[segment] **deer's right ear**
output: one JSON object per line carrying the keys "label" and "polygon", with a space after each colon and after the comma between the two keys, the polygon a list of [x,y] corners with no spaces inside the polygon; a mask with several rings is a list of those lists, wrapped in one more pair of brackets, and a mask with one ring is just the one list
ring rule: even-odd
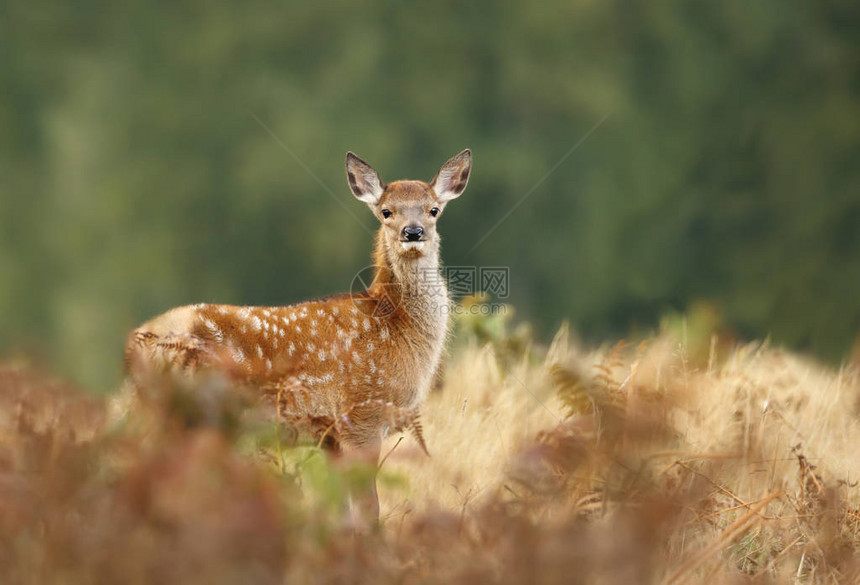
{"label": "deer's right ear", "polygon": [[371,206],[375,206],[378,202],[384,190],[385,186],[374,169],[367,163],[351,152],[348,152],[346,156],[346,168],[349,185],[355,197]]}

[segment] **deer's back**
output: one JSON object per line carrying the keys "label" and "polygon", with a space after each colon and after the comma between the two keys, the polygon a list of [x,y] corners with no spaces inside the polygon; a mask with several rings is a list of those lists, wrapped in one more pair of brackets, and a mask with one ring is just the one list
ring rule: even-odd
{"label": "deer's back", "polygon": [[217,370],[257,387],[280,392],[285,388],[301,395],[294,407],[307,415],[335,417],[359,404],[392,404],[397,407],[411,407],[423,398],[439,360],[445,325],[429,319],[415,318],[401,308],[384,307],[372,298],[356,299],[347,295],[282,307],[244,307],[202,304],[177,308],[155,318],[132,332],[126,350],[132,373],[169,370],[193,373],[205,369]]}

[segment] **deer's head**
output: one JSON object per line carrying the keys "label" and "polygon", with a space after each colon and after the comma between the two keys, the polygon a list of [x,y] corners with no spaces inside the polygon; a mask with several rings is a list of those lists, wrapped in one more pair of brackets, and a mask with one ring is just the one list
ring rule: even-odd
{"label": "deer's head", "polygon": [[382,225],[380,235],[387,249],[404,258],[419,258],[438,249],[439,237],[436,230],[436,224],[449,201],[461,195],[467,184],[471,167],[471,153],[469,149],[465,149],[445,163],[434,178],[428,183],[421,181],[403,180],[385,184],[371,166],[351,152],[347,153],[346,166],[349,185],[354,195],[369,206]]}

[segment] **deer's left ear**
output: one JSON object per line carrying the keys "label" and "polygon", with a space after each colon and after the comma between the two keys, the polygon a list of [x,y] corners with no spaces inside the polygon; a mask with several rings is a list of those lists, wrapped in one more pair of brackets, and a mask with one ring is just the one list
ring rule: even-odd
{"label": "deer's left ear", "polygon": [[443,165],[438,173],[430,183],[440,201],[445,202],[460,196],[466,187],[470,173],[472,160],[470,149],[466,149],[461,152],[450,159]]}

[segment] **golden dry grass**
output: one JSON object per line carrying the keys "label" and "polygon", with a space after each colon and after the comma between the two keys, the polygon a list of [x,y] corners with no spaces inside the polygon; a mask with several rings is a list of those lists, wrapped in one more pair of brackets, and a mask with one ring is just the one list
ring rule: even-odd
{"label": "golden dry grass", "polygon": [[541,349],[500,334],[483,338],[464,334],[449,360],[443,388],[431,394],[421,414],[429,459],[411,437],[389,437],[381,473],[382,524],[378,531],[355,534],[341,505],[346,487],[363,470],[329,463],[314,446],[288,447],[275,426],[243,419],[244,401],[215,379],[193,387],[163,387],[122,425],[105,424],[105,404],[19,366],[0,368],[0,542],[0,570],[8,583],[458,582],[565,583],[856,583],[860,577],[859,425],[860,377],[855,366],[836,370],[761,343],[735,345],[714,335],[671,328],[647,342],[586,349],[562,330],[549,348]]}
{"label": "golden dry grass", "polygon": [[494,495],[508,482],[507,467],[517,452],[534,439],[538,431],[551,427],[559,422],[562,411],[544,368],[537,367],[524,359],[505,366],[497,360],[492,347],[471,345],[455,355],[447,370],[444,388],[430,395],[422,410],[422,422],[431,457],[424,456],[411,439],[389,438],[383,448],[383,454],[391,452],[383,468],[405,478],[409,489],[380,490],[383,517],[395,518],[407,511],[424,510],[429,506],[458,510],[472,502]]}
{"label": "golden dry grass", "polygon": [[[706,337],[697,355],[691,355],[688,344],[665,334],[634,348],[613,347],[591,352],[570,343],[568,333],[562,330],[540,364],[521,359],[507,366],[490,345],[468,347],[454,356],[443,391],[431,396],[423,410],[425,435],[434,455],[429,460],[400,443],[386,462],[386,468],[409,478],[409,490],[382,490],[383,512],[391,523],[414,511],[446,509],[462,514],[491,501],[516,501],[524,491],[515,466],[541,431],[579,433],[596,460],[573,466],[578,476],[565,494],[554,494],[553,511],[563,510],[563,518],[588,517],[595,509],[606,519],[619,507],[643,505],[639,497],[665,499],[680,510],[661,552],[662,570],[656,570],[653,579],[729,581],[748,574],[783,582],[854,582],[859,576],[856,565],[860,468],[860,384],[856,368],[827,369],[812,360],[758,343],[726,348],[717,337]],[[625,484],[611,468],[617,464],[635,468],[639,486]],[[567,386],[550,374],[559,371],[569,377]],[[602,418],[606,428],[594,429],[594,423]],[[767,501],[751,516],[750,509]],[[599,481],[618,482],[610,488]]]}

